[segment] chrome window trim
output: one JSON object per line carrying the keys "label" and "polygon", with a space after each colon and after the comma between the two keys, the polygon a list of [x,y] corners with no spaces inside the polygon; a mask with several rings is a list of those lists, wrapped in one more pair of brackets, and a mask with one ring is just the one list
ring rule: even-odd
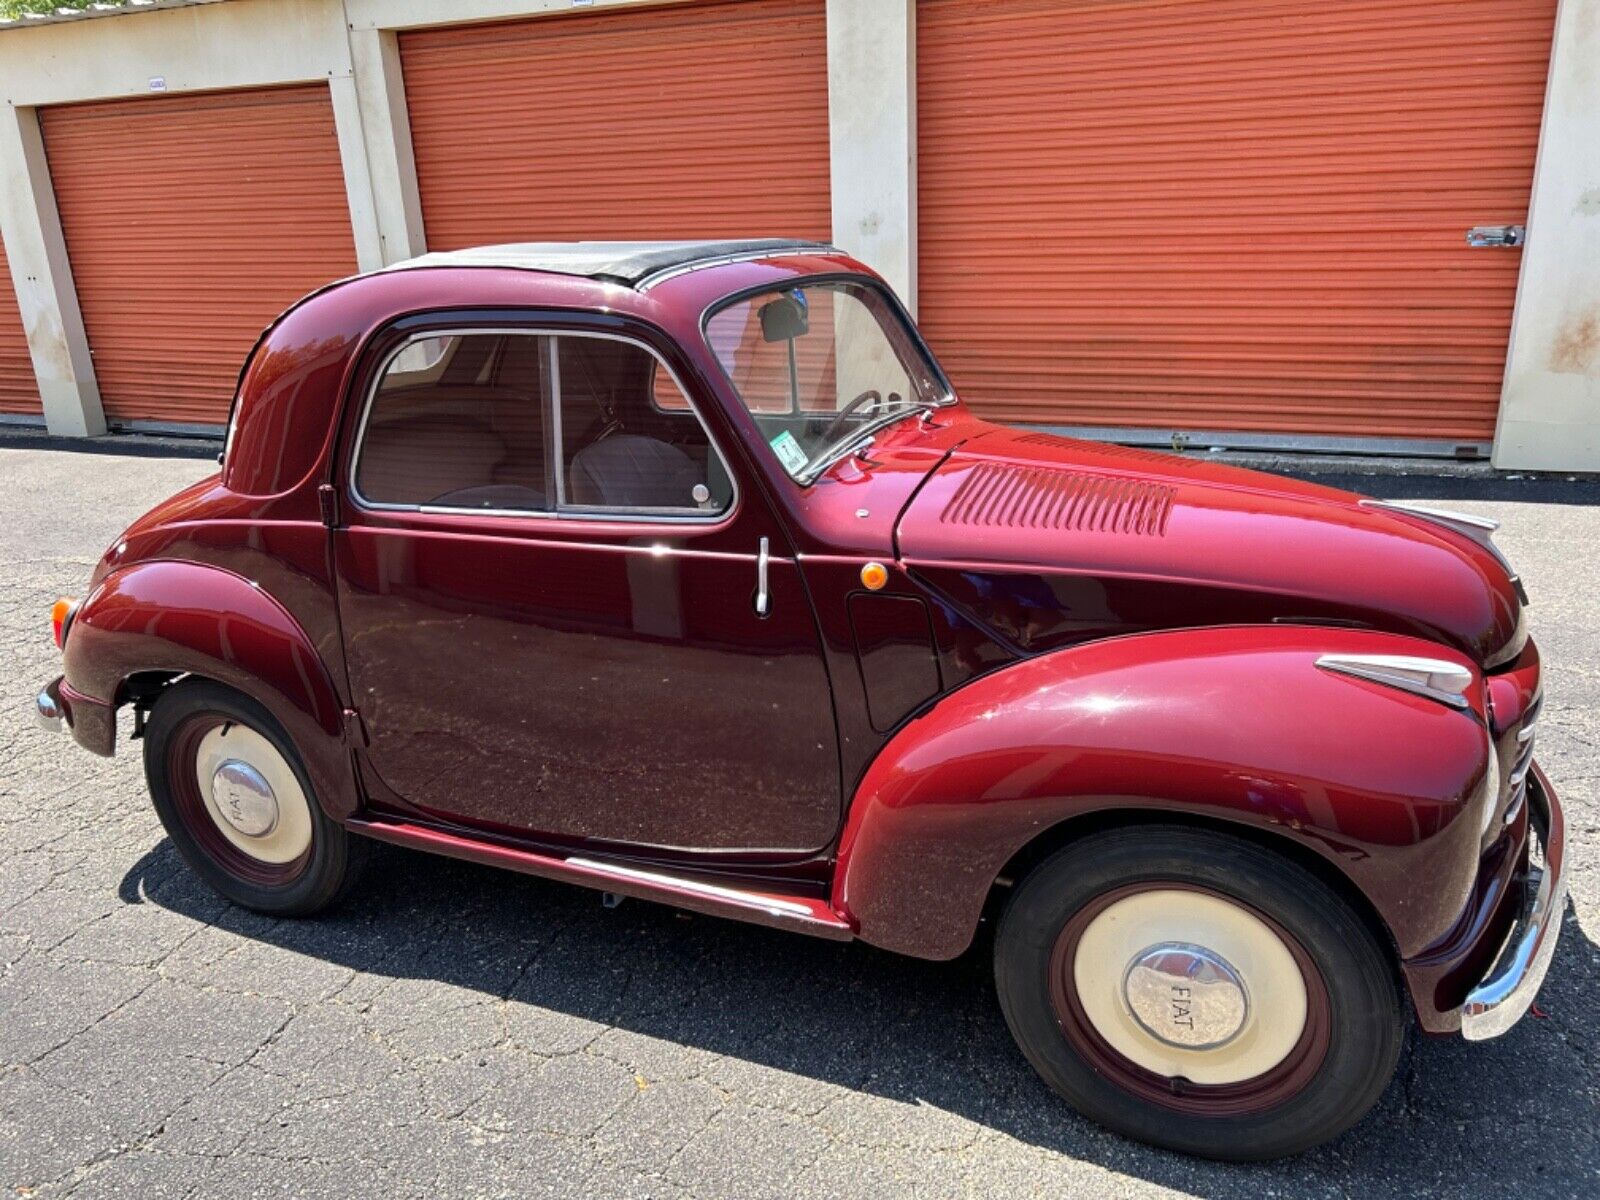
{"label": "chrome window trim", "polygon": [[[388,351],[369,382],[351,454],[348,478],[349,493],[362,510],[377,512],[599,522],[710,526],[729,520],[738,510],[741,494],[737,477],[730,467],[729,460],[679,376],[654,348],[635,337],[607,332],[532,326],[527,327],[462,325],[433,328],[410,334]],[[556,507],[507,509],[428,504],[400,504],[371,500],[359,488],[360,463],[372,407],[393,360],[413,342],[439,337],[476,336],[527,336],[544,338],[549,349],[548,378],[552,414],[545,430],[547,448],[555,455]],[[566,506],[560,419],[559,365],[554,342],[559,337],[579,337],[620,342],[645,351],[671,377],[684,396],[712,451],[718,455],[732,490],[726,507],[710,514],[694,508],[603,508]]]}
{"label": "chrome window trim", "polygon": [[[896,420],[917,412],[947,408],[956,404],[958,399],[952,383],[924,338],[916,322],[893,289],[879,279],[856,272],[841,270],[802,277],[790,282],[768,282],[743,288],[712,300],[702,309],[698,324],[702,345],[716,364],[731,395],[745,415],[754,423],[758,416],[749,406],[710,337],[708,324],[718,314],[735,304],[767,293],[814,286],[851,285],[864,287],[879,292],[900,322],[911,344],[922,357],[933,379],[943,389],[940,398],[909,411]],[[799,481],[779,462],[778,467],[782,477],[805,489],[813,486],[822,471],[805,481]],[[770,459],[776,456],[763,436],[763,451]]]}
{"label": "chrome window trim", "polygon": [[811,247],[770,247],[762,251],[747,251],[714,256],[659,269],[638,279],[633,286],[633,290],[643,293],[654,286],[676,277],[706,268],[738,263],[797,256],[838,255],[843,253],[840,249],[830,244],[818,243]]}

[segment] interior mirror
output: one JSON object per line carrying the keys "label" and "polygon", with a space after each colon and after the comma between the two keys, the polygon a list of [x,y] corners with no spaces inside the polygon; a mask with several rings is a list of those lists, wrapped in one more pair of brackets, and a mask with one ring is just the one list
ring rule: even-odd
{"label": "interior mirror", "polygon": [[764,342],[790,341],[809,332],[808,307],[803,290],[794,289],[762,305],[758,311]]}

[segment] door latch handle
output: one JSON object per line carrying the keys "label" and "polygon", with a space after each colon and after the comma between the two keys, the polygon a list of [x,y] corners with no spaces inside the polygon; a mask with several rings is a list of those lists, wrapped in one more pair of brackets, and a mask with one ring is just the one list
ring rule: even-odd
{"label": "door latch handle", "polygon": [[1526,235],[1525,226],[1518,224],[1497,226],[1475,226],[1468,230],[1466,237],[1467,244],[1472,247],[1516,247],[1524,244]]}
{"label": "door latch handle", "polygon": [[757,589],[754,601],[754,608],[757,615],[763,617],[767,616],[770,608],[770,598],[768,588],[769,543],[768,537],[760,537],[757,561]]}

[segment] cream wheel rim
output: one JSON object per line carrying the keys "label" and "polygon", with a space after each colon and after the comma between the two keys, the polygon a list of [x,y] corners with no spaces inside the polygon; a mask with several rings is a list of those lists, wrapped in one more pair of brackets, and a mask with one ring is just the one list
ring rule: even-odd
{"label": "cream wheel rim", "polygon": [[313,825],[308,800],[292,767],[265,736],[245,725],[230,721],[206,732],[196,752],[195,772],[205,810],[219,833],[241,853],[264,864],[281,865],[296,861],[311,847]]}
{"label": "cream wheel rim", "polygon": [[1166,1078],[1182,1078],[1199,1085],[1229,1085],[1257,1078],[1282,1063],[1297,1046],[1306,1027],[1308,1006],[1305,982],[1294,956],[1276,932],[1244,907],[1217,896],[1183,889],[1156,889],[1122,897],[1094,916],[1081,933],[1071,965],[1075,989],[1088,1022],[1110,1047],[1141,1068]]}

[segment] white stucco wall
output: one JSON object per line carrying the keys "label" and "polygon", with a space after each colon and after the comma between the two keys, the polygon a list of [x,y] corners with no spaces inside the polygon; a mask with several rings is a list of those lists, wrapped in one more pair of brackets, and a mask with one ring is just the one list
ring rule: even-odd
{"label": "white stucco wall", "polygon": [[1559,11],[1525,247],[1493,456],[1495,466],[1510,469],[1600,471],[1600,0],[1562,0]]}
{"label": "white stucco wall", "polygon": [[882,274],[914,314],[916,310],[916,235],[915,0],[827,0],[827,20],[833,240],[836,244]]}

